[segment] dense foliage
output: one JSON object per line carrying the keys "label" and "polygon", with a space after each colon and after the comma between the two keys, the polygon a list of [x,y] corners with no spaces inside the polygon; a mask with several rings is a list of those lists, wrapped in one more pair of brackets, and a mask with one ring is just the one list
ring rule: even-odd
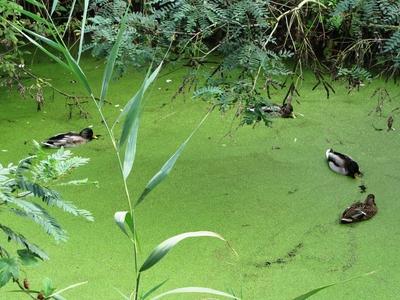
{"label": "dense foliage", "polygon": [[[61,180],[74,169],[87,163],[88,159],[75,156],[68,150],[61,149],[51,154],[44,153],[38,145],[36,154],[23,159],[16,165],[10,164],[6,166],[0,165],[0,212],[23,218],[39,225],[43,230],[57,241],[63,241],[67,240],[67,234],[58,221],[37,200],[50,207],[56,207],[67,213],[93,221],[93,217],[89,211],[77,208],[73,203],[64,200],[54,187],[58,185],[69,185],[86,184],[88,179],[68,181]],[[47,260],[48,256],[41,248],[28,240],[24,235],[12,228],[12,224],[5,224],[3,219],[0,223],[0,232],[5,235],[8,241],[13,241],[21,248],[14,254],[4,244],[0,244],[0,287],[4,286],[8,281],[12,280],[20,284],[20,267],[32,265],[39,260]]]}
{"label": "dense foliage", "polygon": [[[316,78],[316,88],[322,86],[328,95],[335,91],[329,82],[329,77],[336,78],[342,77],[349,81],[349,88],[358,87],[364,81],[371,80],[372,73],[381,72],[384,76],[394,77],[399,76],[400,0],[360,1],[355,0],[331,1],[280,1],[276,2],[240,0],[189,1],[185,0],[173,1],[152,0],[131,10],[128,15],[128,29],[125,33],[119,53],[119,73],[127,69],[129,65],[140,66],[153,60],[160,60],[170,46],[169,62],[181,61],[191,67],[178,92],[200,82],[202,87],[194,94],[213,101],[224,110],[238,102],[238,112],[244,111],[244,107],[252,106],[272,100],[271,89],[286,88],[291,95],[296,92],[301,83],[304,68],[312,70]],[[125,1],[95,0],[91,7],[93,17],[89,19],[90,26],[86,29],[91,33],[91,40],[87,45],[95,56],[107,56],[116,38],[116,33],[123,11],[127,5]],[[210,73],[209,63],[216,67]]]}

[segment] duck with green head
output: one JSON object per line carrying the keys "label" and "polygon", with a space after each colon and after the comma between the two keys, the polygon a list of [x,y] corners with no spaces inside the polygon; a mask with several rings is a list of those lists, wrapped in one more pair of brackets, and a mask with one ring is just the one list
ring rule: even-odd
{"label": "duck with green head", "polygon": [[71,132],[59,134],[56,135],[51,137],[42,143],[43,147],[53,148],[68,147],[75,147],[79,145],[84,144],[94,139],[98,138],[99,137],[93,134],[93,130],[90,128],[84,128],[81,132],[77,133]]}
{"label": "duck with green head", "polygon": [[359,169],[359,167],[358,163],[351,158],[351,157],[341,153],[333,151],[333,149],[328,149],[326,152],[326,158],[328,162],[328,164],[331,170],[337,173],[348,176],[353,178],[360,177],[363,175]]}

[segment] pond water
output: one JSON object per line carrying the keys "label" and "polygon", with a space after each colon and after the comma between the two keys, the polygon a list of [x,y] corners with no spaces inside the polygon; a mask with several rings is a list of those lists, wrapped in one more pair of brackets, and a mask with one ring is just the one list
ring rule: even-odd
{"label": "pond water", "polygon": [[[301,103],[294,103],[295,111],[304,115],[294,119],[276,119],[271,128],[261,125],[254,127],[239,127],[232,113],[224,114],[214,111],[190,142],[167,180],[154,190],[137,210],[142,259],[160,242],[171,236],[185,231],[212,230],[224,236],[238,253],[237,258],[223,242],[212,239],[187,240],[177,247],[159,264],[142,275],[144,291],[168,278],[161,291],[184,286],[204,286],[236,293],[246,299],[291,299],[321,285],[342,281],[373,271],[377,273],[328,288],[313,298],[320,299],[394,299],[400,297],[399,276],[400,219],[399,215],[400,167],[400,114],[394,114],[394,131],[376,131],[373,126],[385,129],[388,113],[400,105],[400,88],[394,84],[377,81],[349,94],[342,83],[336,84],[336,93],[327,100],[322,89],[311,92],[314,83],[310,75],[301,90]],[[99,181],[100,187],[82,186],[60,189],[65,199],[71,200],[80,207],[92,211],[96,220],[92,223],[51,210],[71,236],[67,243],[57,245],[34,224],[8,217],[7,211],[1,211],[2,222],[9,223],[47,251],[51,260],[27,271],[32,287],[37,287],[44,277],[50,277],[56,286],[61,288],[77,282],[88,281],[86,285],[65,293],[67,299],[120,299],[115,287],[127,295],[133,285],[132,252],[129,244],[112,219],[114,212],[127,209],[116,161],[105,131],[92,105],[84,104],[90,115],[87,120],[76,116],[69,120],[64,97],[48,93],[43,111],[38,113],[32,100],[24,100],[16,92],[2,89],[0,93],[0,163],[17,162],[32,150],[31,139],[42,140],[56,133],[73,130],[77,131],[90,125],[102,138],[73,150],[75,154],[91,158],[90,163],[76,172],[73,178],[87,178]],[[188,135],[209,109],[206,103],[195,101],[188,94],[170,101],[187,70],[178,68],[163,71],[147,96],[139,136],[136,162],[129,183],[132,194],[137,197],[147,182]],[[379,212],[372,220],[353,225],[339,225],[339,215],[351,203],[365,198],[358,187],[362,182],[367,186],[367,193],[375,193]],[[131,72],[113,84],[108,97],[112,103],[105,106],[107,117],[112,121],[140,85],[141,74]],[[329,170],[324,157],[326,148],[331,148],[350,155],[358,161],[364,176],[362,180],[356,180],[333,173]],[[39,60],[34,68],[41,74],[52,79],[53,84],[63,90],[84,94],[68,73],[54,64]],[[385,102],[382,118],[375,113],[377,100],[371,96],[377,87],[385,87],[392,95],[392,102]],[[83,64],[92,82],[101,83],[103,63],[88,58]],[[5,293],[15,287],[9,284],[1,293],[0,299],[22,299],[21,294]],[[206,299],[202,296],[185,296],[170,299]],[[279,103],[282,94],[276,95]]]}

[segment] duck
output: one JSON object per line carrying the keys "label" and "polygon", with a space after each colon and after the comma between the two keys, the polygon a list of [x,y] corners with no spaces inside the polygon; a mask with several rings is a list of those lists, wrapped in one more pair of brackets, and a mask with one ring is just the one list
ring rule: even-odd
{"label": "duck", "polygon": [[292,99],[291,96],[288,96],[282,105],[276,104],[272,104],[260,103],[247,109],[249,112],[254,113],[258,110],[263,112],[272,116],[284,118],[294,118],[293,107],[291,103]]}
{"label": "duck", "polygon": [[70,147],[75,147],[79,145],[84,144],[99,137],[95,135],[94,136],[92,128],[85,128],[78,133],[70,132],[58,134],[47,139],[47,140],[41,143],[43,147],[51,148]]}
{"label": "duck", "polygon": [[328,162],[328,164],[331,170],[337,173],[348,176],[354,178],[358,177],[362,177],[363,173],[359,170],[359,166],[358,163],[351,158],[351,157],[341,153],[337,152],[336,153],[333,149],[329,149],[327,150],[326,151],[326,158]]}
{"label": "duck", "polygon": [[353,203],[350,207],[346,208],[341,217],[340,222],[343,224],[347,224],[362,221],[367,220],[373,217],[377,213],[378,209],[375,202],[375,198],[374,194],[369,194],[364,202],[359,202]]}

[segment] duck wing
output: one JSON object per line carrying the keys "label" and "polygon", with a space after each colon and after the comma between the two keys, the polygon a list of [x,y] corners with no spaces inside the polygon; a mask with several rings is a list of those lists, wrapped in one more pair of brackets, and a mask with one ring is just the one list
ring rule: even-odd
{"label": "duck wing", "polygon": [[48,140],[43,142],[43,146],[52,148],[69,147],[73,147],[79,144],[85,143],[84,142],[84,140],[79,134],[71,132],[60,134],[59,134],[49,138]]}
{"label": "duck wing", "polygon": [[345,210],[342,215],[341,220],[342,223],[350,223],[360,221],[364,219],[367,215],[367,214],[364,210],[364,206],[362,202],[357,202],[352,205]]}
{"label": "duck wing", "polygon": [[328,162],[332,162],[334,164],[338,167],[343,168],[346,166],[346,160],[347,162],[350,158],[347,156],[343,154],[336,152],[332,151],[328,153],[327,158]]}

